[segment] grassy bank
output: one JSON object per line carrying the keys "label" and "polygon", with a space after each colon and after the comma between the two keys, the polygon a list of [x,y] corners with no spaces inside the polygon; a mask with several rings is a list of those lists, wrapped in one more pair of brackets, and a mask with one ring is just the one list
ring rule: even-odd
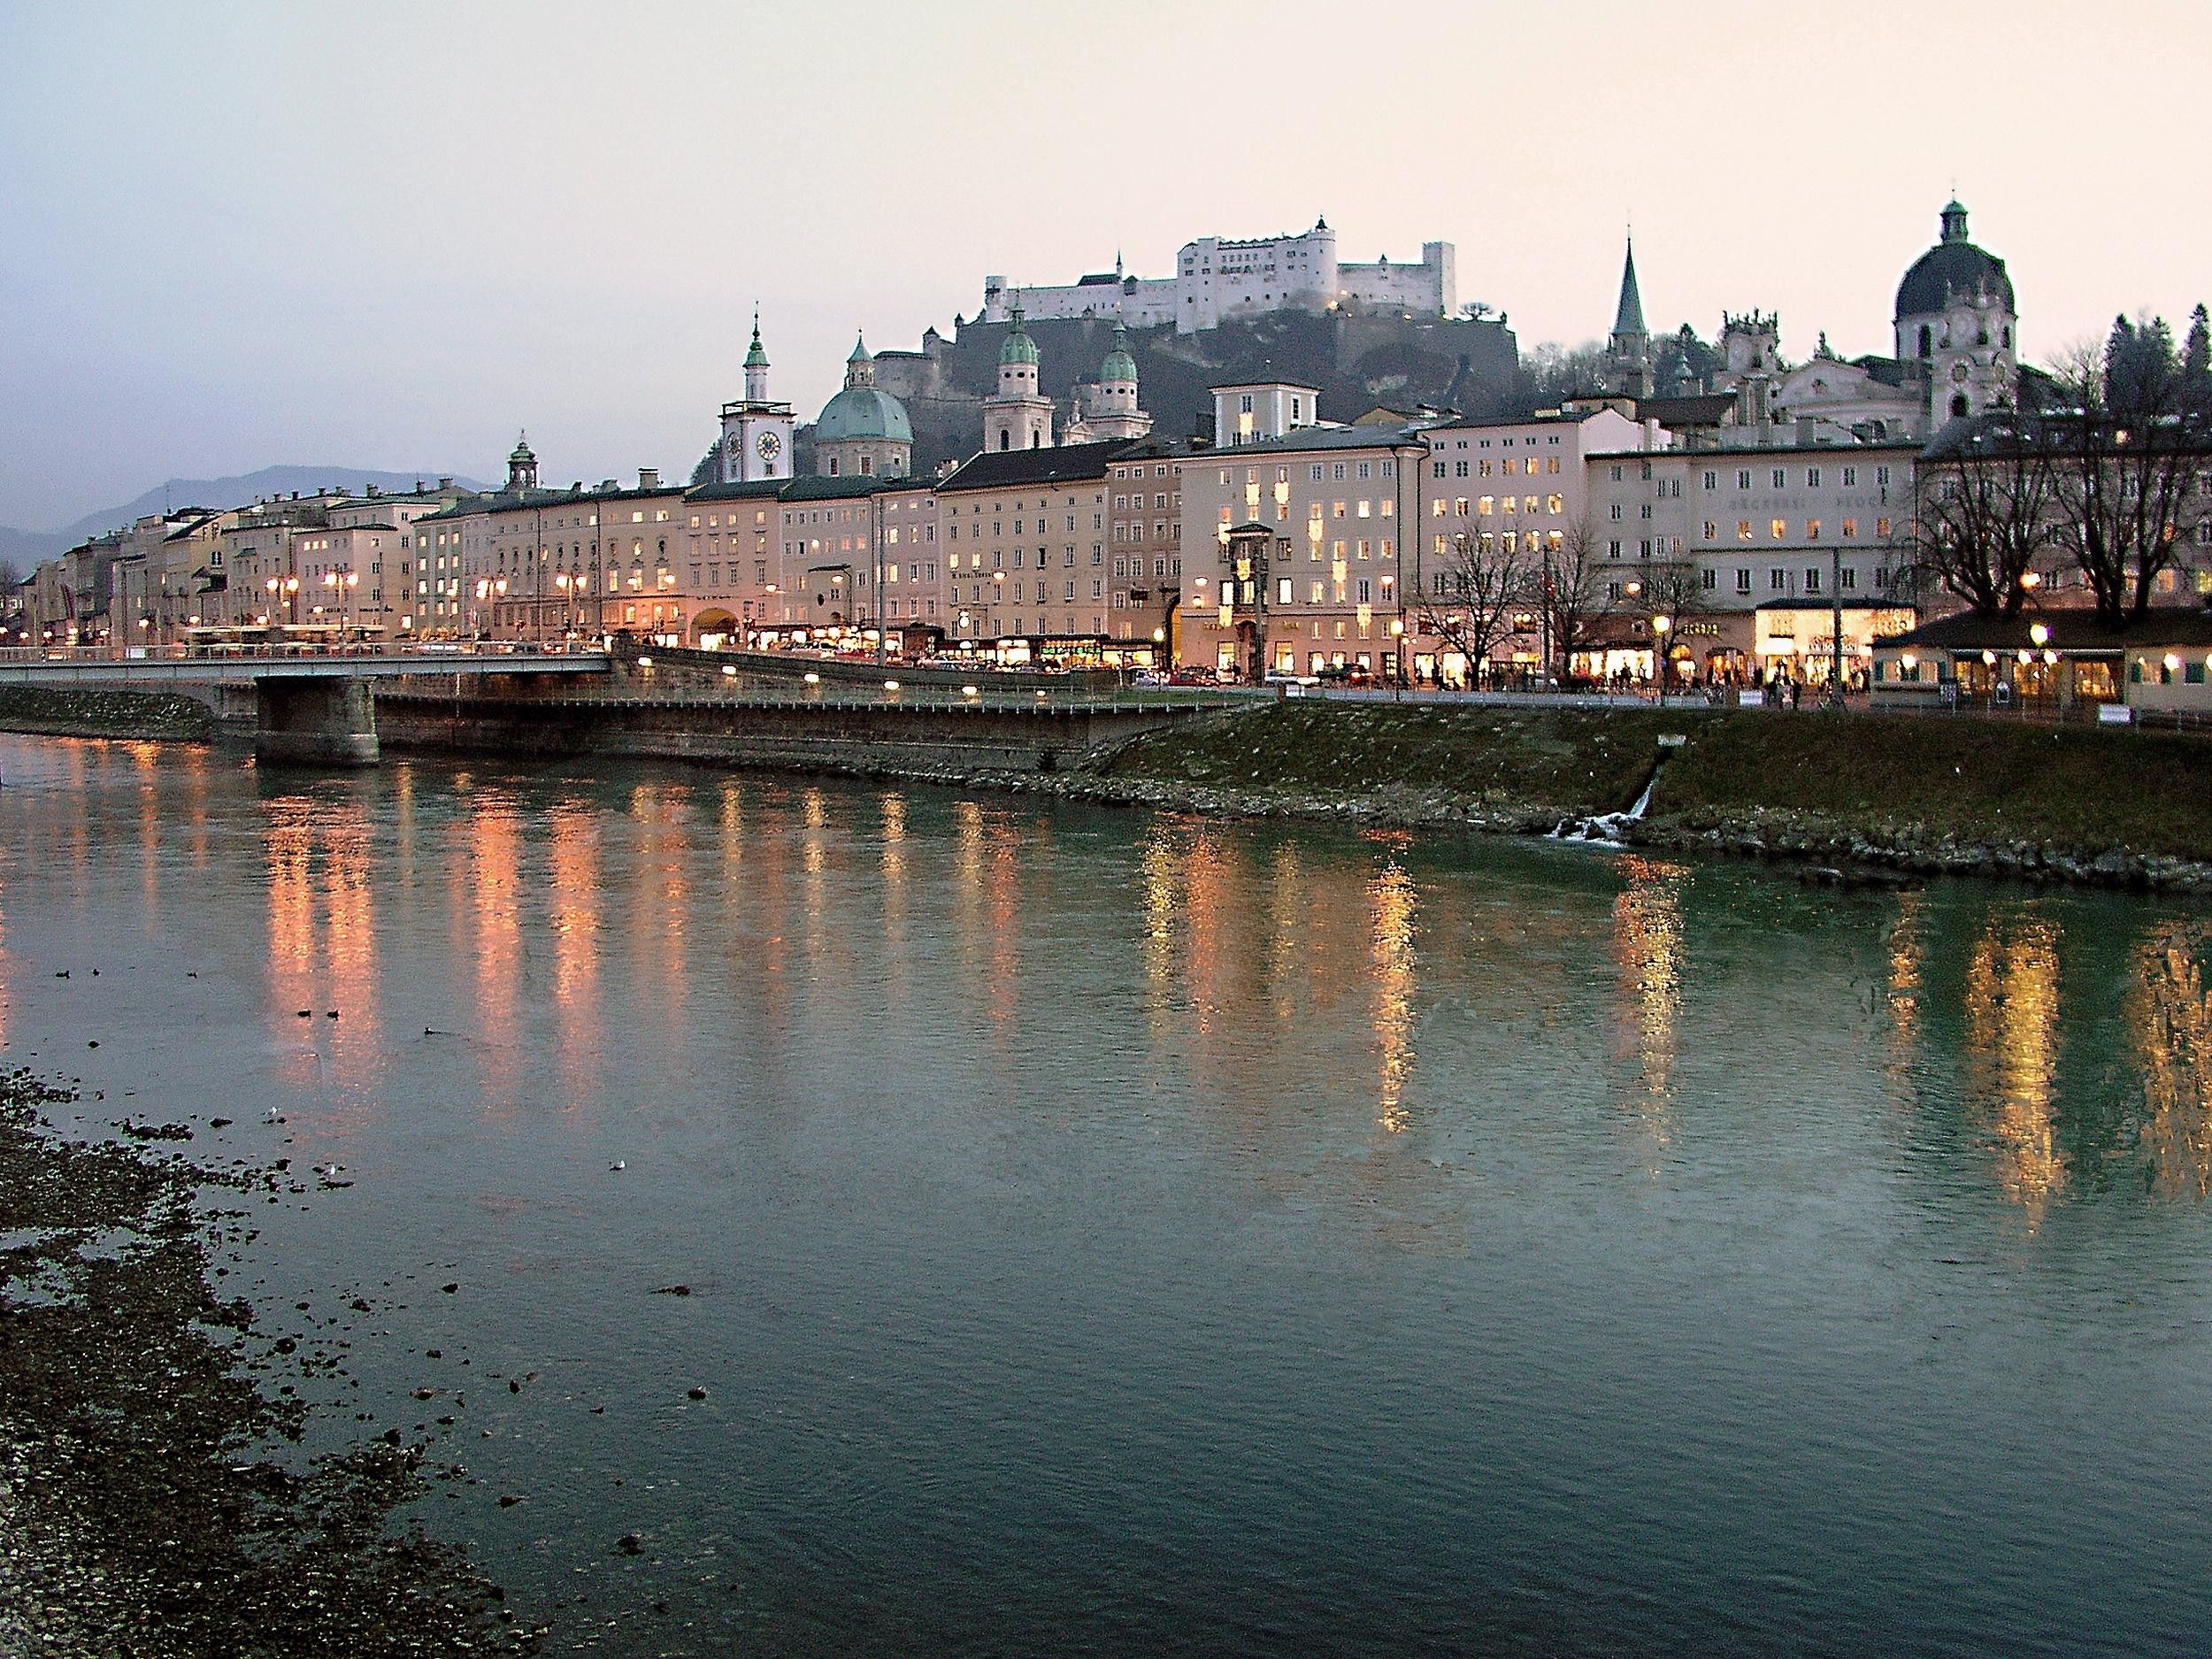
{"label": "grassy bank", "polygon": [[212,738],[219,726],[212,712],[204,703],[176,694],[136,692],[100,687],[0,685],[0,729],[47,734],[162,740]]}
{"label": "grassy bank", "polygon": [[1150,734],[1123,748],[1098,767],[1102,779],[1280,798],[1317,805],[1363,796],[1388,810],[1393,794],[1454,806],[1502,828],[1560,815],[1620,810],[1649,779],[1663,732],[1687,738],[1662,771],[1649,810],[1653,836],[1674,833],[1730,843],[1762,826],[1906,850],[1952,841],[2035,845],[2093,857],[2110,850],[2212,863],[2212,741],[2200,737],[1976,721],[1744,711],[1524,710],[1299,702]]}

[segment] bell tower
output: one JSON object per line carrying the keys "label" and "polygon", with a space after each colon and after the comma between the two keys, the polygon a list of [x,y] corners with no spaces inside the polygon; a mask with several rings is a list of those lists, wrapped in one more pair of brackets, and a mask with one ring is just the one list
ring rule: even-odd
{"label": "bell tower", "polygon": [[757,310],[749,349],[743,363],[745,396],[723,406],[717,480],[724,484],[790,478],[796,422],[792,405],[770,400],[768,380],[770,363],[763,344]]}
{"label": "bell tower", "polygon": [[1025,329],[1024,312],[1018,294],[1010,308],[1010,327],[1001,350],[997,394],[984,403],[984,447],[988,451],[1053,447],[1053,403],[1039,394],[1039,350]]}

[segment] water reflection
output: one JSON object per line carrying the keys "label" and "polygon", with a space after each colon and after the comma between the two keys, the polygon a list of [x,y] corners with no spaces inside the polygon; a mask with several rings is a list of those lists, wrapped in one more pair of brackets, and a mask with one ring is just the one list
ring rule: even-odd
{"label": "water reflection", "polygon": [[[374,826],[368,810],[359,799],[351,799],[320,815],[319,831],[325,850],[324,881],[326,891],[328,963],[331,1007],[340,1017],[328,1036],[332,1056],[344,1075],[358,1083],[370,1080],[380,1068],[384,1042],[380,1019],[380,983],[374,869]],[[357,1090],[355,1099],[367,1098]]]}
{"label": "water reflection", "polygon": [[602,1033],[600,975],[601,935],[599,814],[585,802],[561,803],[548,817],[551,878],[549,925],[552,929],[554,1010],[552,1034],[566,1111],[573,1114],[588,1110],[601,1084]]}
{"label": "water reflection", "polygon": [[[268,879],[267,965],[271,1020],[311,1019],[317,1010],[311,803],[301,795],[286,795],[266,802],[265,840]],[[290,1027],[279,1025],[282,1075],[296,1087],[305,1087],[319,1076],[317,1027],[310,1023]]]}
{"label": "water reflection", "polygon": [[1378,1122],[1382,1130],[1395,1134],[1405,1127],[1404,1094],[1413,1067],[1413,1008],[1416,986],[1414,942],[1416,899],[1414,880],[1395,860],[1386,864],[1370,882],[1370,931],[1374,982],[1374,1030],[1379,1056],[1379,1084],[1377,1106]]}
{"label": "water reflection", "polygon": [[1970,1088],[1987,1115],[1993,1139],[1996,1179],[2008,1197],[2024,1207],[2031,1230],[2040,1225],[2047,1205],[2067,1185],[2067,1167],[2055,1145],[2052,1101],[2060,1044],[2060,928],[2036,907],[2013,906],[1994,909],[1970,954],[1964,987]]}
{"label": "water reflection", "polygon": [[476,1058],[483,1112],[495,1121],[512,1115],[520,1104],[524,1075],[522,1036],[516,1025],[520,1006],[523,954],[521,895],[524,840],[520,813],[513,798],[502,790],[482,789],[471,794],[471,812],[456,826],[465,846],[468,930],[472,936],[476,989],[475,1031],[469,1044]]}
{"label": "water reflection", "polygon": [[2147,1189],[2161,1198],[2201,1200],[2212,1194],[2212,990],[2207,989],[2205,961],[2212,933],[2171,923],[2155,929],[2137,952],[2134,976],[2123,1009],[2131,1046],[2142,1074],[2144,1118],[2140,1136]]}
{"label": "water reflection", "polygon": [[1629,1105],[1649,1134],[1655,1149],[1664,1149],[1672,1136],[1668,1111],[1673,1103],[1678,1039],[1685,974],[1683,894],[1688,873],[1685,865],[1630,855],[1620,861],[1626,884],[1613,902],[1611,940],[1618,990],[1619,1056],[1636,1066],[1636,1085]]}

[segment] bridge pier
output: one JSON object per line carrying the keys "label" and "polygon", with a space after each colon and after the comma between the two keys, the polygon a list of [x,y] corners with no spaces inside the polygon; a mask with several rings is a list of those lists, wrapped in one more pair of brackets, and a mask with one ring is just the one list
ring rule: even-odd
{"label": "bridge pier", "polygon": [[377,764],[380,755],[371,685],[365,677],[321,678],[262,678],[257,684],[258,703],[254,749],[259,763],[317,766],[358,766]]}

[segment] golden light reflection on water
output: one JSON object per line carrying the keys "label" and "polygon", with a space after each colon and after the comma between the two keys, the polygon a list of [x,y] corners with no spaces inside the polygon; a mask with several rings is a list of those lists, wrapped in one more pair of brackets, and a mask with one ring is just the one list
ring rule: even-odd
{"label": "golden light reflection on water", "polygon": [[137,782],[140,885],[137,910],[141,929],[149,939],[158,936],[161,892],[160,853],[163,823],[159,768],[160,747],[151,743],[136,743],[127,748]]}
{"label": "golden light reflection on water", "polygon": [[1686,866],[1625,854],[1619,864],[1627,883],[1612,905],[1611,948],[1617,975],[1621,1058],[1635,1063],[1638,1079],[1631,1105],[1660,1149],[1671,1143],[1679,1020],[1686,971],[1682,893],[1688,873]]}
{"label": "golden light reflection on water", "polygon": [[1269,921],[1268,952],[1268,980],[1273,1014],[1279,1025],[1288,1024],[1295,1014],[1302,964],[1302,925],[1307,912],[1305,882],[1295,845],[1286,842],[1276,848],[1269,868],[1266,906]]}
{"label": "golden light reflection on water", "polygon": [[1143,896],[1144,933],[1142,952],[1145,977],[1145,1002],[1156,1041],[1163,1033],[1172,1004],[1177,959],[1176,933],[1177,899],[1176,849],[1165,819],[1156,820],[1144,843],[1140,860]]}
{"label": "golden light reflection on water", "polygon": [[601,1080],[599,1062],[602,1048],[600,970],[601,928],[599,814],[588,805],[565,802],[549,814],[551,887],[549,916],[554,956],[554,1050],[568,1113],[580,1112],[595,1097]]}
{"label": "golden light reflection on water", "polygon": [[1369,917],[1374,1002],[1373,1030],[1379,1054],[1379,1072],[1377,1112],[1379,1126],[1395,1134],[1405,1128],[1404,1092],[1414,1065],[1413,1004],[1416,980],[1415,935],[1416,894],[1412,878],[1394,859],[1377,872],[1369,884]]}
{"label": "golden light reflection on water", "polygon": [[[268,968],[272,1019],[296,1018],[303,1010],[311,1020],[317,1011],[315,914],[313,877],[313,806],[304,796],[287,795],[268,802],[265,810],[265,852],[268,871]],[[280,1026],[283,1059],[278,1070],[288,1081],[302,1087],[318,1079],[317,1027],[304,1022],[296,1029]]]}
{"label": "golden light reflection on water", "polygon": [[2131,982],[2122,1009],[2128,1039],[2142,1073],[2143,1110],[2139,1148],[2147,1162],[2147,1187],[2159,1198],[2200,1201],[2212,1194],[2212,989],[2208,989],[2204,964],[2212,934],[2177,923],[2156,927],[2135,952]]}
{"label": "golden light reflection on water", "polygon": [[1890,1031],[1886,1070],[1894,1094],[1903,1099],[1924,1023],[1927,942],[1927,900],[1924,892],[1908,891],[1898,897],[1898,913],[1886,938],[1886,987]]}
{"label": "golden light reflection on water", "polygon": [[518,1026],[522,964],[521,900],[523,837],[516,803],[501,793],[485,788],[469,795],[470,810],[456,827],[466,840],[468,927],[475,958],[476,1033],[471,1046],[477,1058],[484,1112],[495,1120],[513,1115],[520,1102],[522,1046]]}
{"label": "golden light reflection on water", "polygon": [[2066,1187],[2067,1168],[2055,1143],[2053,1096],[2060,1040],[2060,929],[2050,918],[2032,909],[2014,907],[1994,910],[1974,946],[1967,968],[1964,1001],[1970,1087],[1975,1102],[1990,1118],[1998,1182],[2008,1199],[2024,1206],[2031,1229],[2039,1226],[2048,1204]]}
{"label": "golden light reflection on water", "polygon": [[880,870],[883,891],[879,932],[884,952],[887,993],[902,998],[906,987],[907,909],[909,897],[907,803],[901,795],[886,794],[878,799],[880,827]]}
{"label": "golden light reflection on water", "polygon": [[689,910],[692,901],[689,882],[689,789],[680,785],[640,785],[631,792],[631,817],[639,827],[636,855],[630,864],[636,877],[627,915],[641,983],[654,988],[649,1000],[659,1016],[668,1041],[680,1045],[686,1034]]}
{"label": "golden light reflection on water", "polygon": [[374,860],[375,826],[369,810],[356,798],[318,815],[318,832],[325,850],[323,879],[328,919],[327,952],[332,1006],[341,1017],[326,1035],[340,1075],[357,1083],[380,1070],[384,1047],[380,1018]]}

